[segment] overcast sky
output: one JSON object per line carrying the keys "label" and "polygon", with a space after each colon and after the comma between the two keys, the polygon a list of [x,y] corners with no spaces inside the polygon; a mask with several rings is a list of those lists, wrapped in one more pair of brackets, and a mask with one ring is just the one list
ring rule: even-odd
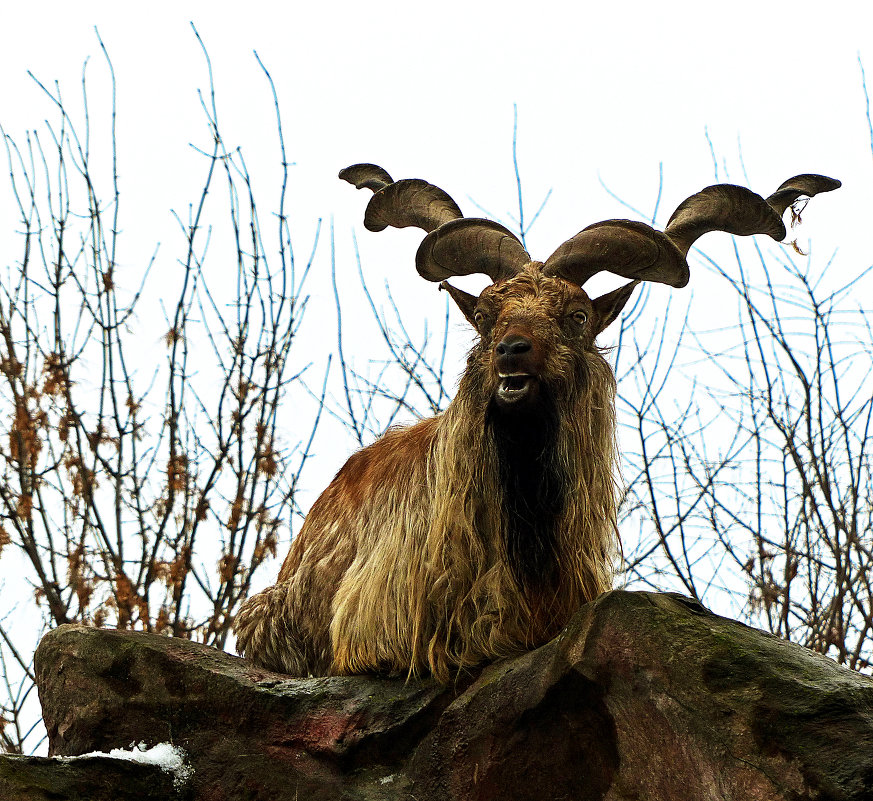
{"label": "overcast sky", "polygon": [[314,217],[360,209],[360,199],[334,179],[337,169],[360,159],[381,163],[397,177],[421,174],[458,196],[473,195],[484,205],[511,208],[514,198],[509,150],[514,102],[519,107],[522,166],[532,198],[554,187],[548,218],[569,234],[591,219],[619,212],[597,184],[598,173],[618,191],[642,203],[654,200],[659,162],[665,167],[665,210],[714,177],[704,130],[708,129],[718,155],[728,161],[738,181],[737,142],[741,137],[748,173],[764,192],[796,172],[817,171],[840,176],[848,191],[869,184],[871,161],[857,59],[868,51],[873,74],[873,3],[849,2],[830,7],[804,1],[789,3],[739,1],[731,4],[630,2],[609,4],[523,3],[246,3],[5,3],[0,28],[1,120],[11,134],[38,123],[49,111],[25,73],[28,69],[44,81],[60,80],[68,98],[78,100],[82,63],[91,57],[92,104],[99,102],[103,70],[93,28],[96,24],[114,62],[118,83],[122,179],[129,201],[152,209],[148,225],[160,229],[169,208],[187,200],[184,165],[194,162],[187,147],[205,127],[194,90],[205,85],[205,64],[188,22],[194,21],[211,55],[226,138],[246,147],[249,159],[275,145],[268,88],[251,51],[256,50],[275,79],[285,117],[289,150],[295,163],[295,188]]}
{"label": "overcast sky", "polygon": [[[181,239],[170,209],[183,213],[203,180],[204,162],[188,145],[210,142],[196,91],[207,87],[206,64],[189,22],[194,22],[212,58],[220,119],[228,145],[241,145],[259,191],[275,191],[279,161],[270,89],[252,53],[256,51],[270,71],[279,93],[292,172],[290,209],[297,248],[307,251],[318,218],[335,220],[339,280],[355,284],[351,232],[356,229],[365,268],[377,285],[389,277],[401,303],[438,315],[444,299],[415,275],[412,256],[422,233],[411,229],[372,234],[361,229],[365,195],[336,179],[337,170],[356,161],[380,162],[395,178],[424,177],[452,193],[468,216],[478,216],[473,200],[504,220],[517,209],[511,150],[514,103],[518,109],[519,155],[529,215],[551,188],[551,199],[527,241],[533,257],[543,259],[564,240],[595,220],[633,215],[606,192],[600,181],[647,215],[653,214],[663,166],[663,196],[656,221],[662,226],[679,201],[717,179],[745,183],[739,150],[752,188],[766,195],[792,174],[816,171],[842,179],[843,189],[810,205],[801,234],[826,258],[839,246],[847,270],[870,264],[871,141],[861,84],[860,57],[873,85],[873,3],[849,2],[826,6],[818,2],[649,3],[466,2],[420,3],[39,2],[4,4],[0,25],[0,123],[17,139],[53,112],[26,70],[48,84],[58,79],[70,107],[78,108],[86,58],[95,142],[107,127],[107,72],[94,30],[96,24],[114,65],[118,86],[118,129],[124,239],[118,262],[136,276],[160,241],[157,275],[173,275]],[[302,332],[314,341],[330,315],[327,249],[322,248],[311,288],[314,311]],[[0,190],[3,264],[15,260],[20,244],[8,238],[14,222],[5,185]],[[702,304],[720,292],[697,270],[691,288]],[[234,259],[214,252],[211,270],[232,274]],[[349,443],[322,468],[328,477],[344,459]],[[324,485],[318,476],[310,493]]]}

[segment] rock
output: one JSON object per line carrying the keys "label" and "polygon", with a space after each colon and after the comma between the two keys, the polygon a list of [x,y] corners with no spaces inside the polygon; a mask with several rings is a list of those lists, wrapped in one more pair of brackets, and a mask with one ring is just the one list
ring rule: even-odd
{"label": "rock", "polygon": [[67,625],[50,632],[41,642],[34,660],[51,755],[71,755],[128,746],[133,742],[169,742],[182,747],[190,757],[199,799],[339,799],[352,784],[359,798],[384,798],[382,781],[389,785],[408,748],[431,728],[453,695],[432,681],[417,683],[352,676],[295,680],[253,667],[243,659],[185,640]]}
{"label": "rock", "polygon": [[[289,799],[521,801],[571,798],[581,801],[694,801],[700,799],[869,801],[873,796],[873,679],[839,667],[829,659],[714,614],[682,596],[614,591],[583,608],[559,637],[535,651],[488,667],[443,689],[434,683],[370,677],[291,679],[255,668],[240,659],[191,642],[150,635],[63,626],[45,636],[36,653],[37,677],[52,755],[68,756],[144,742],[171,742],[186,750],[194,774],[183,791],[202,801]],[[55,799],[75,799],[59,782]],[[2,798],[43,799],[47,795],[7,795]]]}
{"label": "rock", "polygon": [[4,801],[109,801],[184,801],[191,797],[189,788],[177,781],[173,775],[154,765],[139,764],[128,760],[103,757],[80,757],[71,759],[5,755],[0,757],[0,798]]}

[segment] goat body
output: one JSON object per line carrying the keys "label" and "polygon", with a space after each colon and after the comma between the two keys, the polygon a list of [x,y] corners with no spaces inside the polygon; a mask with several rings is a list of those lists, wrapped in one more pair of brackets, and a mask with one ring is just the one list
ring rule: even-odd
{"label": "goat body", "polygon": [[615,379],[594,338],[617,317],[638,281],[592,300],[580,285],[602,268],[626,277],[682,285],[688,280],[685,256],[693,240],[710,229],[784,236],[780,215],[797,197],[835,188],[840,183],[817,176],[797,176],[766,200],[745,189],[723,185],[708,188],[681,204],[663,233],[630,221],[610,221],[590,227],[563,245],[545,264],[532,261],[512,234],[488,220],[467,220],[444,192],[419,180],[396,182],[374,165],[356,165],[340,175],[375,192],[364,220],[369,229],[415,224],[429,232],[416,257],[419,272],[430,280],[482,271],[495,281],[478,298],[443,283],[478,334],[455,398],[442,414],[406,428],[394,429],[350,458],[312,508],[283,565],[275,585],[245,601],[235,624],[239,651],[260,666],[295,676],[379,672],[433,675],[444,683],[454,671],[539,646],[555,635],[581,605],[611,588],[618,547],[616,519]]}

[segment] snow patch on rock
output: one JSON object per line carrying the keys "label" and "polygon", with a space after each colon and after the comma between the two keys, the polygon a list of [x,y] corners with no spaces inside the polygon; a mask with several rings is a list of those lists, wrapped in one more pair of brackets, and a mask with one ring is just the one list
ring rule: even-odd
{"label": "snow patch on rock", "polygon": [[175,774],[175,781],[177,785],[188,781],[194,770],[187,764],[184,750],[169,743],[160,743],[150,748],[143,742],[131,744],[129,749],[114,748],[107,752],[96,751],[87,753],[74,757],[67,757],[67,759],[79,759],[89,757],[112,758],[159,766],[163,771]]}

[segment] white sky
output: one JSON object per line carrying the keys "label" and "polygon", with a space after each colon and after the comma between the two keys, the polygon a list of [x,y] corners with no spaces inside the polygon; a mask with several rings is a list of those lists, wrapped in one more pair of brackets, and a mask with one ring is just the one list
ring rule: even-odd
{"label": "white sky", "polygon": [[382,163],[395,177],[424,176],[463,200],[468,193],[487,206],[510,208],[514,200],[509,149],[513,102],[519,106],[522,165],[532,199],[554,186],[549,215],[568,236],[593,219],[619,213],[597,184],[597,172],[618,191],[643,203],[654,197],[659,160],[665,164],[665,210],[712,179],[712,166],[703,130],[707,125],[718,153],[737,170],[737,138],[741,136],[749,174],[765,193],[796,172],[815,171],[837,175],[851,188],[869,181],[870,158],[857,57],[869,51],[868,71],[873,75],[873,3],[840,2],[826,11],[821,3],[738,2],[732,4],[631,2],[608,4],[525,3],[449,2],[433,6],[409,3],[104,3],[100,2],[4,4],[0,25],[0,119],[12,134],[39,121],[48,112],[25,72],[28,68],[44,81],[61,80],[68,98],[77,99],[82,62],[91,55],[92,102],[96,102],[103,71],[93,28],[96,23],[116,66],[123,184],[129,203],[151,209],[149,226],[159,232],[170,207],[184,207],[191,142],[204,128],[194,89],[205,85],[204,62],[188,23],[194,21],[212,56],[226,138],[244,144],[249,158],[274,144],[270,95],[251,52],[256,49],[277,83],[298,188],[311,215],[337,214],[339,230],[355,221],[340,219],[350,209],[359,215],[362,201],[334,178],[338,169],[360,159]]}
{"label": "white sky", "polygon": [[[528,241],[533,257],[543,259],[564,240],[594,220],[630,216],[599,184],[599,178],[626,200],[651,214],[657,193],[660,162],[665,174],[659,225],[682,199],[715,180],[706,129],[720,161],[718,179],[743,183],[738,142],[753,189],[767,195],[792,174],[816,171],[842,179],[844,188],[811,203],[802,232],[822,255],[841,247],[843,264],[859,271],[870,263],[868,237],[872,157],[857,57],[864,60],[873,89],[873,3],[768,2],[739,0],[730,4],[675,2],[578,3],[530,2],[207,3],[7,2],[0,13],[0,123],[18,140],[52,111],[25,71],[48,83],[58,79],[72,109],[80,100],[82,64],[87,59],[96,151],[106,123],[106,72],[93,27],[97,26],[113,61],[117,78],[123,241],[119,262],[137,276],[158,242],[162,243],[155,274],[173,276],[181,240],[169,209],[183,213],[201,185],[204,164],[188,144],[208,145],[208,134],[195,90],[207,87],[204,59],[188,22],[195,22],[213,61],[221,124],[228,143],[242,146],[259,191],[274,192],[278,165],[272,101],[253,49],[270,69],[278,90],[293,169],[290,208],[298,253],[308,252],[316,219],[335,217],[339,279],[356,286],[350,231],[356,230],[366,271],[377,288],[387,277],[414,314],[439,314],[445,300],[415,275],[412,256],[423,233],[409,229],[370,235],[360,226],[367,196],[335,178],[339,169],[358,160],[380,163],[396,178],[423,177],[449,191],[468,216],[479,216],[469,197],[503,218],[517,208],[511,156],[513,104],[518,104],[520,158],[529,215],[552,188],[549,204]],[[310,290],[314,299],[302,338],[316,347],[333,338],[328,252],[323,246]],[[352,447],[344,442],[305,481],[309,504]],[[17,259],[19,244],[8,237],[14,223],[4,185],[0,190],[1,264]],[[698,270],[691,281],[696,300],[720,293]],[[214,251],[212,270],[232,275],[234,260]],[[369,332],[359,340],[357,358],[366,359]]]}

